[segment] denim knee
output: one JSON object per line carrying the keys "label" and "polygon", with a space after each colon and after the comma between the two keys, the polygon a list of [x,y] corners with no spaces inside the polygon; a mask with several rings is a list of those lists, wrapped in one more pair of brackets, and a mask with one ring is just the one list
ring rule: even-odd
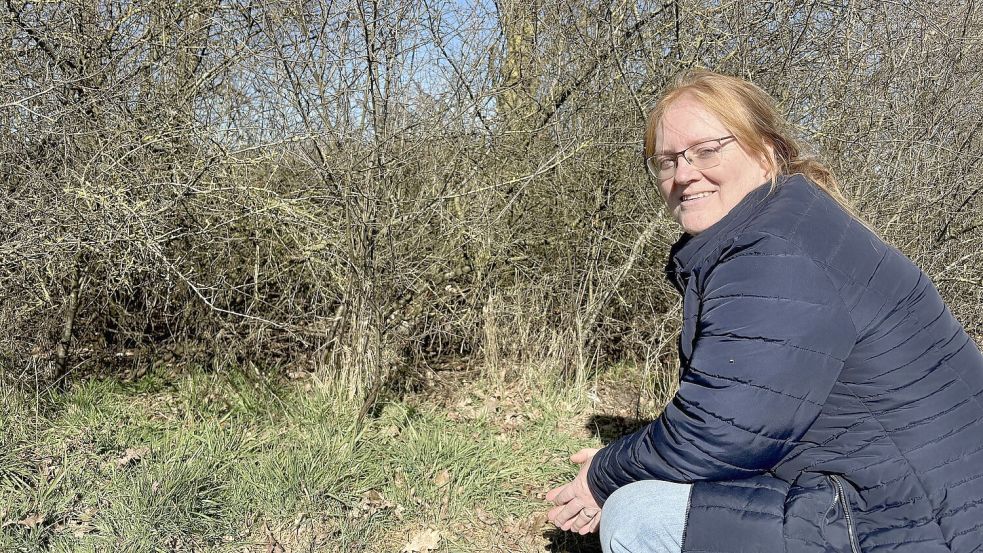
{"label": "denim knee", "polygon": [[600,539],[605,553],[680,553],[691,485],[654,480],[647,480],[633,483],[618,489],[608,498],[603,507],[601,522]]}

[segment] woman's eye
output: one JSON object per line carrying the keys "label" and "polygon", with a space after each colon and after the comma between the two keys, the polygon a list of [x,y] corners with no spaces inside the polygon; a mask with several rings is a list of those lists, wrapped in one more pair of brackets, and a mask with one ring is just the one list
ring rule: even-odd
{"label": "woman's eye", "polygon": [[674,159],[670,158],[662,158],[658,160],[658,167],[663,170],[668,170],[673,168],[675,164]]}
{"label": "woman's eye", "polygon": [[713,157],[717,153],[718,149],[713,147],[705,146],[697,149],[693,154],[696,158],[707,159]]}

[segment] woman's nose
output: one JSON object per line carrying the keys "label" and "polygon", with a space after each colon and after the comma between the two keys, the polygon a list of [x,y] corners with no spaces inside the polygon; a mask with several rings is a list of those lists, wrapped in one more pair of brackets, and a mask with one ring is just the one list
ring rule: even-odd
{"label": "woman's nose", "polygon": [[702,173],[691,165],[683,156],[679,156],[675,170],[674,179],[677,183],[683,184],[697,180],[702,177]]}

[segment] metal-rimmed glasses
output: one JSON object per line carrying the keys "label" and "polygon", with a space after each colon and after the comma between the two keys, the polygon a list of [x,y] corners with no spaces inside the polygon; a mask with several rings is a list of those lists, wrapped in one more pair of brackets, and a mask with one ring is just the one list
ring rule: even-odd
{"label": "metal-rimmed glasses", "polygon": [[732,135],[700,142],[678,152],[663,154],[658,154],[648,157],[645,162],[648,173],[660,181],[673,177],[678,165],[678,159],[681,155],[693,168],[700,170],[708,169],[718,166],[721,160],[721,150],[725,146],[725,142],[736,138]]}

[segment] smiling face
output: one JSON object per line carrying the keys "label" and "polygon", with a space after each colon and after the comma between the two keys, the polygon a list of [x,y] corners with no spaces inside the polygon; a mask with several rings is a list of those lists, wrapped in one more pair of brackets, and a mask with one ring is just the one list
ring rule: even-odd
{"label": "smiling face", "polygon": [[[750,192],[771,177],[765,160],[756,158],[748,153],[737,140],[723,141],[720,164],[709,169],[697,170],[682,157],[678,157],[674,176],[660,181],[659,188],[670,212],[686,233],[696,235],[718,222]],[[670,155],[702,142],[727,136],[732,134],[717,117],[704,108],[702,104],[690,96],[684,95],[675,100],[665,111],[656,130],[655,153]]]}

